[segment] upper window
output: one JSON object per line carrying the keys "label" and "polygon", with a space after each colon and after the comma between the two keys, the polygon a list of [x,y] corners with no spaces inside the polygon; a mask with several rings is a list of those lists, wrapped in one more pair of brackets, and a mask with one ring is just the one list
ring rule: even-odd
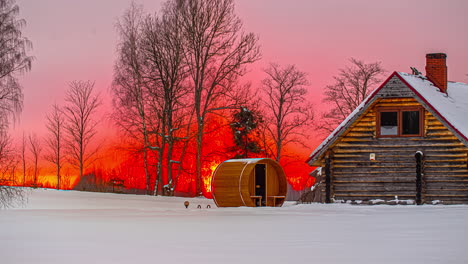
{"label": "upper window", "polygon": [[422,136],[423,112],[421,108],[379,108],[377,112],[377,133],[378,137],[394,137],[417,136]]}

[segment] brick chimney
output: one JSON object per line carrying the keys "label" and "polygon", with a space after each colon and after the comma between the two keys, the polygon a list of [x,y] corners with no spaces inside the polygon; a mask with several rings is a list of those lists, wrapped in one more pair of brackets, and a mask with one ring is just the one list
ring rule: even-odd
{"label": "brick chimney", "polygon": [[442,93],[447,93],[447,72],[446,59],[447,55],[444,53],[432,53],[430,54],[426,54],[426,77],[432,82],[433,82],[435,86],[439,88]]}

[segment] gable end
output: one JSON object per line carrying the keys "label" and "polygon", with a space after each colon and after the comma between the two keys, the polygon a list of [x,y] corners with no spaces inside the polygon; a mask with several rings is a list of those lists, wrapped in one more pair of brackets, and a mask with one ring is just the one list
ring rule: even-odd
{"label": "gable end", "polygon": [[415,98],[416,94],[409,88],[408,84],[406,84],[399,78],[397,74],[395,74],[386,82],[376,94],[375,97],[380,98],[410,98],[408,97]]}
{"label": "gable end", "polygon": [[381,98],[390,98],[415,97],[416,95],[402,79],[398,75],[395,71],[382,85],[371,93],[355,110],[351,115],[347,118],[333,131],[311,155],[307,161],[312,166],[315,161],[320,160],[328,148],[349,129],[352,124],[362,116],[375,101]]}

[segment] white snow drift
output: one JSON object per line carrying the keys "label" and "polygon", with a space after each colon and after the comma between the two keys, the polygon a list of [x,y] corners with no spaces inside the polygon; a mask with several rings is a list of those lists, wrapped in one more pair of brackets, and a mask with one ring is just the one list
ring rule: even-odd
{"label": "white snow drift", "polygon": [[[428,205],[422,206],[360,206],[344,204],[324,204],[296,205],[287,202],[283,208],[216,208],[212,200],[200,199],[172,198],[48,190],[33,190],[29,198],[29,202],[24,208],[0,210],[0,263],[191,263],[381,263],[468,263],[468,206],[459,205],[455,206]],[[187,199],[191,206],[186,210],[183,203]]]}

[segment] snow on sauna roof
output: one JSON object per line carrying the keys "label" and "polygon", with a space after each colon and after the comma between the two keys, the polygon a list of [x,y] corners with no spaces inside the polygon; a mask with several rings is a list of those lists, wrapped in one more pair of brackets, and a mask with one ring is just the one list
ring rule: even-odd
{"label": "snow on sauna roof", "polygon": [[421,75],[416,75],[400,72],[394,72],[380,87],[376,89],[348,116],[311,154],[307,161],[309,164],[326,150],[346,129],[350,125],[357,119],[360,113],[368,107],[373,98],[385,85],[393,76],[397,76],[430,108],[464,139],[468,143],[468,123],[467,119],[468,109],[468,84],[456,82],[448,82],[447,93],[443,93],[430,81],[425,77]]}
{"label": "snow on sauna roof", "polygon": [[261,160],[266,159],[264,158],[250,158],[246,159],[232,159],[224,161],[225,162],[234,162],[251,163],[255,163]]}

